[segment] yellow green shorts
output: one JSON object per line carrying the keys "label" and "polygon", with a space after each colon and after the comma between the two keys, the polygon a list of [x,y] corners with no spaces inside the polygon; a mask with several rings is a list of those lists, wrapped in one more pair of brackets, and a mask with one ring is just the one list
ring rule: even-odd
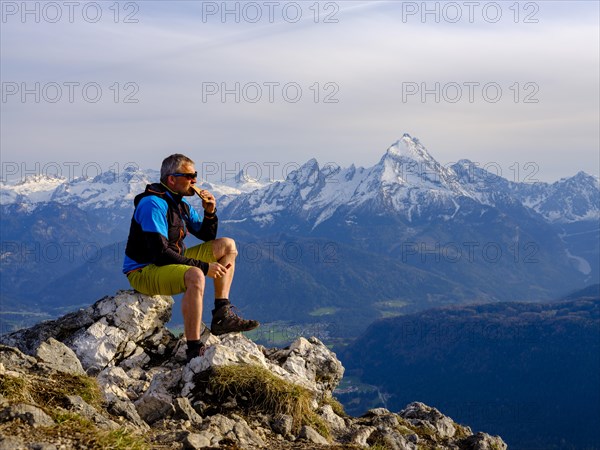
{"label": "yellow green shorts", "polygon": [[[140,269],[129,273],[127,277],[132,287],[137,291],[146,295],[173,295],[185,292],[186,289],[184,279],[184,275],[192,266],[177,264],[173,264],[162,266],[158,266],[151,264]],[[213,241],[208,241],[190,248],[185,251],[185,257],[197,259],[208,263],[216,261],[213,251]]]}

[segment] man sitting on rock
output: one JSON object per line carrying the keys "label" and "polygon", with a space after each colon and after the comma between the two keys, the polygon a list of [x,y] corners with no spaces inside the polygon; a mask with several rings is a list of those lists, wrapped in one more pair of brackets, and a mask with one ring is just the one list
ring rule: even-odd
{"label": "man sitting on rock", "polygon": [[[211,332],[216,335],[254,329],[260,324],[256,321],[243,319],[234,312],[228,298],[233,278],[237,253],[235,242],[229,238],[216,238],[218,221],[216,214],[216,201],[213,195],[205,190],[200,191],[204,213],[203,220],[184,198],[195,194],[198,189],[194,187],[197,177],[194,162],[183,154],[174,154],[163,160],[161,168],[160,183],[147,185],[145,192],[136,196],[134,202],[135,207],[125,252],[123,271],[134,289],[146,295],[171,295],[185,292],[182,301],[182,310],[184,322],[184,332],[187,342],[187,362],[203,353],[203,346],[200,340],[201,333],[203,297],[206,277],[213,278],[215,291],[215,307],[212,311]],[[187,249],[183,241],[188,232],[205,242]]]}

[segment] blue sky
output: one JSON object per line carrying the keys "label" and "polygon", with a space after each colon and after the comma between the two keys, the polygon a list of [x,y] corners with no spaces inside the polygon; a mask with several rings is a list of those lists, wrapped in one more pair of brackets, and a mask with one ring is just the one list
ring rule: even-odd
{"label": "blue sky", "polygon": [[77,2],[26,2],[29,13],[23,14],[23,2],[2,2],[1,41],[2,114],[0,140],[3,178],[60,167],[77,175],[85,169],[120,170],[129,162],[143,168],[156,168],[167,154],[183,151],[197,161],[216,163],[230,171],[238,165],[301,164],[314,156],[321,163],[373,165],[403,132],[419,138],[437,160],[444,164],[466,158],[516,181],[552,181],[583,171],[599,175],[599,2],[311,2],[203,2],[199,1]]}

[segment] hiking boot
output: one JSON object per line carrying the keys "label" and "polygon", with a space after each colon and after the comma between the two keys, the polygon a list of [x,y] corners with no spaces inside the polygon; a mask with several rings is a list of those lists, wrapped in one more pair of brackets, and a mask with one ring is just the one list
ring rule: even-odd
{"label": "hiking boot", "polygon": [[186,364],[187,364],[193,359],[197,357],[205,355],[204,354],[206,349],[204,345],[202,344],[201,344],[198,349],[189,349],[189,347],[186,351]]}
{"label": "hiking boot", "polygon": [[224,306],[223,306],[216,310],[213,310],[213,316],[211,324],[211,332],[215,335],[221,335],[226,333],[248,331],[254,329],[260,325],[258,321],[243,319],[233,310],[236,309],[233,305],[229,304]]}

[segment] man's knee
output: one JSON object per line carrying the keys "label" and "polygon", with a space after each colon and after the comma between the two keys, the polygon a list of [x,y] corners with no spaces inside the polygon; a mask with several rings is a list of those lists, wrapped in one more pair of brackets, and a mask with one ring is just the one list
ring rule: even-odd
{"label": "man's knee", "polygon": [[219,255],[214,255],[220,258],[222,256],[229,254],[233,254],[237,255],[238,253],[235,241],[233,239],[226,237],[215,239],[215,243],[217,247]]}
{"label": "man's knee", "polygon": [[194,288],[198,289],[203,290],[205,285],[205,276],[202,270],[196,267],[190,267],[185,273],[184,280],[186,289]]}

